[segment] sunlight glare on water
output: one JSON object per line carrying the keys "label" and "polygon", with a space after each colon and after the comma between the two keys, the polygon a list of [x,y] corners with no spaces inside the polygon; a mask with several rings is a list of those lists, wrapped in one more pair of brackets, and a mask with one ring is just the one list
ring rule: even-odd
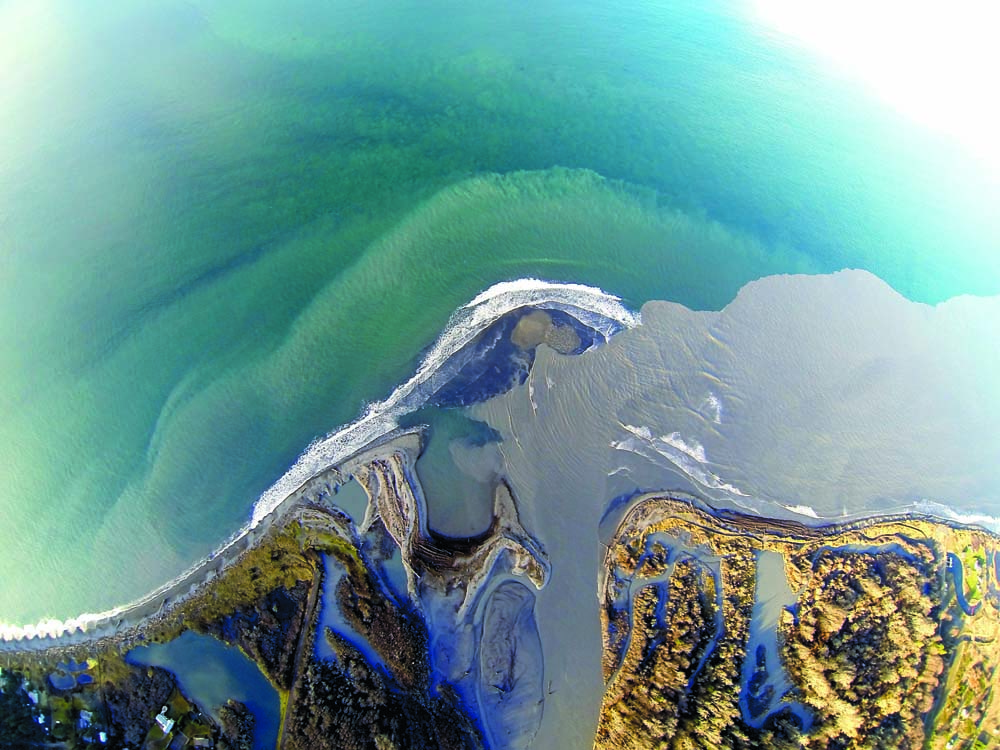
{"label": "sunlight glare on water", "polygon": [[1000,101],[995,94],[1000,63],[1000,47],[995,42],[1000,23],[1000,4],[987,0],[963,0],[947,3],[911,3],[900,0],[873,3],[862,0],[846,0],[842,2],[798,2],[794,0],[754,0],[757,17],[780,34],[789,36],[833,62],[838,69],[861,82],[880,98],[916,122],[956,140],[979,157],[988,160],[994,172],[1000,172]]}

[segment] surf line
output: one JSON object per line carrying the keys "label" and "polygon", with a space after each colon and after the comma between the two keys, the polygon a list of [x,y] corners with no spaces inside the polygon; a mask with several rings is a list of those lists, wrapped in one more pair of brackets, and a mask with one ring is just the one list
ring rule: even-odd
{"label": "surf line", "polygon": [[0,651],[39,650],[97,640],[138,626],[145,618],[161,613],[165,606],[176,606],[242,556],[286,509],[294,506],[301,492],[312,479],[350,458],[395,430],[401,417],[419,408],[456,374],[448,368],[448,361],[500,318],[523,307],[563,311],[609,339],[615,333],[641,324],[640,316],[623,305],[621,299],[596,287],[524,278],[492,285],[455,311],[413,375],[382,401],[370,404],[358,419],[309,444],[292,466],[256,500],[248,521],[212,553],[160,587],[127,604],[97,613],[85,613],[65,620],[51,619],[28,625],[0,624]]}

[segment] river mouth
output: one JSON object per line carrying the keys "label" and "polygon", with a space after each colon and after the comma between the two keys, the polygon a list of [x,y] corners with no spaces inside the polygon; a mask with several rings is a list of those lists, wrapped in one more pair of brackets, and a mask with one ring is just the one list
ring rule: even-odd
{"label": "river mouth", "polygon": [[[333,493],[344,482],[335,475],[337,465],[392,433],[398,425],[412,423],[415,413],[437,399],[453,408],[491,398],[524,381],[538,347],[548,348],[544,336],[576,345],[563,347],[574,355],[608,341],[611,336],[639,322],[639,317],[623,306],[619,298],[594,287],[524,278],[495,284],[455,311],[444,330],[424,353],[415,372],[381,401],[369,403],[359,418],[311,443],[290,468],[259,496],[247,522],[205,558],[197,561],[174,578],[134,601],[100,612],[86,612],[64,620],[52,619],[25,625],[0,622],[0,649],[15,650],[24,647],[34,650],[110,636],[138,625],[146,617],[158,614],[165,605],[175,606],[241,554],[289,508],[314,494]],[[511,338],[519,320],[535,313],[546,316],[541,340],[519,338],[524,347],[513,344]],[[484,516],[471,509],[471,524]],[[453,528],[441,524],[449,532],[462,532],[461,524]]]}
{"label": "river mouth", "polygon": [[[772,406],[782,387],[755,354],[745,336],[783,294],[802,301],[805,289],[860,286],[885,292],[868,277],[848,274],[826,279],[768,279],[753,286],[721,313],[702,313],[663,303],[646,305],[641,319],[598,290],[526,280],[487,291],[461,309],[410,379],[352,423],[314,443],[260,501],[246,527],[220,551],[138,604],[77,626],[52,623],[27,648],[85,644],[95,636],[119,638],[182,608],[259,552],[259,542],[273,530],[314,522],[331,528],[326,557],[304,556],[292,576],[303,585],[321,569],[327,590],[311,589],[319,607],[307,654],[329,671],[346,662],[405,691],[421,692],[427,683],[482,720],[485,734],[499,747],[508,733],[521,745],[600,742],[613,748],[623,726],[696,737],[695,726],[724,725],[727,737],[852,738],[888,727],[909,727],[936,702],[934,689],[956,620],[962,637],[990,638],[998,598],[982,576],[996,568],[996,537],[986,531],[912,512],[859,516],[860,484],[852,476],[854,499],[834,524],[802,501],[815,469],[838,458],[844,446],[809,433],[805,442],[820,452],[796,474],[764,474],[751,460],[719,458],[742,448],[748,426],[768,434],[786,426],[744,393]],[[897,701],[883,673],[887,659],[898,657],[908,694]],[[787,503],[777,502],[760,477],[792,488]],[[464,475],[451,496],[433,488],[456,471]],[[863,651],[863,631],[890,648]],[[450,518],[453,506],[469,500],[466,518]],[[833,428],[842,430],[849,413],[830,416]],[[398,426],[427,416],[430,426]],[[822,490],[828,504],[836,493],[828,482]],[[767,355],[788,355],[774,341]],[[580,316],[579,327],[565,322],[571,311]],[[246,572],[252,582],[268,564]],[[853,383],[856,370],[837,374]],[[902,450],[924,450],[912,440]]]}
{"label": "river mouth", "polygon": [[[981,691],[940,687],[942,665],[972,658],[971,673],[978,676],[995,651],[1000,593],[992,584],[1000,539],[984,530],[913,515],[884,516],[835,525],[808,526],[715,510],[694,498],[666,493],[644,493],[614,503],[617,518],[588,583],[585,568],[578,584],[598,591],[598,602],[573,602],[599,622],[602,648],[595,661],[596,708],[575,699],[592,693],[590,684],[578,685],[571,701],[563,696],[571,685],[555,667],[578,643],[557,651],[547,636],[575,623],[551,615],[556,582],[566,580],[565,560],[582,555],[576,546],[543,545],[527,529],[528,516],[506,481],[494,487],[491,523],[482,534],[461,538],[438,535],[427,527],[427,504],[416,468],[421,460],[421,430],[409,429],[390,434],[319,479],[283,529],[228,573],[250,583],[263,574],[262,561],[289,560],[298,566],[295,600],[275,593],[243,612],[253,639],[263,635],[251,625],[256,613],[310,624],[283,644],[299,665],[286,674],[290,701],[323,700],[325,680],[350,674],[403,702],[448,695],[455,721],[476,717],[491,748],[528,748],[544,733],[562,733],[571,720],[583,736],[596,709],[595,748],[618,748],[624,731],[635,741],[651,743],[665,734],[694,741],[708,725],[717,728],[721,744],[742,736],[790,747],[804,740],[876,736],[888,727],[908,743],[926,724],[912,720],[929,712],[941,726],[970,714],[976,701],[990,701]],[[269,705],[277,696],[257,667],[235,648],[189,630],[165,643],[131,649],[129,663],[161,665],[177,675],[181,689],[218,720],[222,698],[239,698],[258,719],[257,748],[277,731]],[[295,703],[293,735],[316,714],[309,704]],[[90,669],[86,661],[57,663],[57,674]],[[228,633],[227,617],[201,626]],[[355,486],[365,489],[364,513]]]}

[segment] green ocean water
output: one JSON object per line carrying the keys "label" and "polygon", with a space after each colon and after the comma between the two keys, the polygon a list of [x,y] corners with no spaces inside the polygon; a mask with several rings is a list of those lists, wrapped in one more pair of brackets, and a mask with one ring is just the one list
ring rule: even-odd
{"label": "green ocean water", "polygon": [[920,128],[756,24],[745,6],[727,3],[93,2],[6,0],[0,6],[0,465],[0,622],[21,623],[109,608],[160,584],[238,529],[256,499],[312,439],[349,420],[407,376],[454,309],[494,282],[526,276],[598,285],[636,307],[648,299],[670,299],[701,309],[723,307],[746,281],[768,274],[866,267],[912,299],[933,303],[957,294],[1000,293],[1000,180],[954,145]]}

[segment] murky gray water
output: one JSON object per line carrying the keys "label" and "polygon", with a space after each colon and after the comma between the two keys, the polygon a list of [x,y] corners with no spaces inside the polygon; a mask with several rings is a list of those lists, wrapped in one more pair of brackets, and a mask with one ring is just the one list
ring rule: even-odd
{"label": "murky gray water", "polygon": [[504,469],[521,504],[523,525],[543,544],[552,566],[551,582],[537,594],[535,611],[543,646],[546,682],[551,681],[554,699],[548,700],[536,747],[586,747],[592,741],[603,693],[600,660],[602,645],[596,595],[601,549],[597,528],[611,499],[638,490],[682,490],[720,506],[809,521],[811,516],[838,517],[913,507],[943,514],[998,515],[1000,435],[1000,399],[991,398],[1000,377],[1000,356],[992,337],[1000,327],[1000,298],[959,298],[933,307],[907,301],[869,273],[846,272],[824,277],[772,277],[750,284],[722,312],[696,312],[676,304],[660,302],[644,305],[642,326],[621,333],[604,347],[572,359],[542,348],[526,385],[470,411],[500,433]]}

